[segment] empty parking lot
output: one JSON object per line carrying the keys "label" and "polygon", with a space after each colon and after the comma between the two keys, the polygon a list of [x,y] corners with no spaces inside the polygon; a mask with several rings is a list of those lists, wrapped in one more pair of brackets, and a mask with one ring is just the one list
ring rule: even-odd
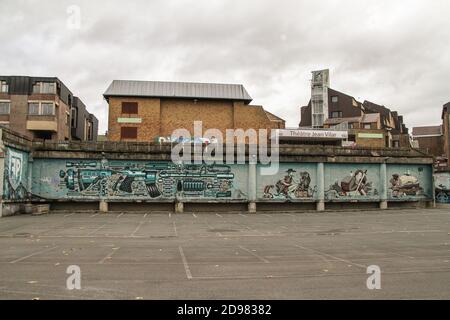
{"label": "empty parking lot", "polygon": [[[25,215],[0,218],[0,298],[5,299],[318,299],[335,298],[339,299],[450,298],[450,212],[446,209],[404,209],[402,210],[323,213],[261,213],[257,214],[233,213],[139,213],[117,212],[107,214],[66,212],[37,216]],[[66,290],[66,268],[75,264],[81,268],[81,290]],[[381,290],[368,290],[366,268],[371,265],[378,265],[381,269]]]}

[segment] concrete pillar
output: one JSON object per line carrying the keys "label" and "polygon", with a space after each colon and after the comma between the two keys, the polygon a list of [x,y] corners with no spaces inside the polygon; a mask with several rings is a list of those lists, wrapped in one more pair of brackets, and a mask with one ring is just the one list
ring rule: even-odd
{"label": "concrete pillar", "polygon": [[248,205],[248,212],[251,213],[256,213],[256,203],[254,202],[249,202]]}
{"label": "concrete pillar", "polygon": [[325,186],[324,177],[324,164],[323,162],[319,162],[318,164],[317,162],[317,195],[316,210],[319,211],[324,211],[325,209],[325,195],[324,184]]}
{"label": "concrete pillar", "polygon": [[380,164],[380,199],[379,208],[383,210],[387,209],[388,208],[387,197],[387,189],[388,187],[387,182],[388,184],[387,177],[387,166],[385,162],[384,162]]}
{"label": "concrete pillar", "polygon": [[175,202],[175,213],[183,213],[184,211],[184,203],[182,202],[177,202],[179,201]]}
{"label": "concrete pillar", "polygon": [[108,202],[104,201],[106,200],[101,200],[99,203],[99,208],[100,212],[105,213],[109,212],[108,211]]}
{"label": "concrete pillar", "polygon": [[257,181],[256,155],[252,155],[249,160],[248,171],[248,201],[249,199],[248,208],[248,212],[251,213],[256,213],[256,207],[257,189],[256,187],[257,183],[256,179]]}

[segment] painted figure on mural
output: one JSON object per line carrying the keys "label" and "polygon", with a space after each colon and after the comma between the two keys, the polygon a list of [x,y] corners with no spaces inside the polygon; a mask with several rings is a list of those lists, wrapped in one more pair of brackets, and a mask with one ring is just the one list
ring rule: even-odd
{"label": "painted figure on mural", "polygon": [[29,198],[29,194],[25,184],[27,180],[27,173],[24,166],[24,153],[10,149],[7,149],[6,153],[6,157],[4,173],[4,184],[3,199],[8,200],[23,200]]}
{"label": "painted figure on mural", "polygon": [[396,174],[398,173],[393,174],[389,182],[390,182],[391,186],[390,187],[393,197],[415,196],[421,195],[423,193],[423,189],[421,188],[419,180],[416,176],[412,175],[409,172],[402,175]]}
{"label": "painted figure on mural", "polygon": [[311,182],[311,178],[309,172],[300,172],[297,178],[295,174],[297,171],[291,168],[286,171],[286,175],[281,179],[277,181],[275,185],[266,185],[263,191],[264,193],[263,198],[277,198],[281,199],[300,198],[312,198],[317,189],[316,187],[312,188],[310,186]]}
{"label": "painted figure on mural", "polygon": [[325,193],[328,198],[351,197],[360,196],[366,196],[377,195],[378,191],[372,188],[372,183],[368,181],[367,170],[357,169],[349,175],[343,178],[340,182],[336,181]]}

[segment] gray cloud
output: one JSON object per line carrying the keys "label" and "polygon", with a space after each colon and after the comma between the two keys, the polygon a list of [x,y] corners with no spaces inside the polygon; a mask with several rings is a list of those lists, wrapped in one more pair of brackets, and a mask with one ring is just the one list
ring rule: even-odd
{"label": "gray cloud", "polygon": [[[450,100],[450,22],[445,13],[450,11],[450,1],[375,1],[371,0],[291,1],[238,0],[138,1],[51,1],[1,0],[0,23],[0,42],[2,46],[0,74],[12,74],[58,76],[88,105],[89,110],[99,118],[101,133],[107,129],[107,106],[101,95],[113,79],[134,79],[241,83],[245,85],[256,103],[285,118],[290,126],[298,125],[300,107],[308,102],[310,71],[319,68],[330,68],[332,87],[361,99],[365,99],[386,105],[404,114],[407,126],[439,124],[442,105]],[[69,30],[66,26],[68,16],[67,7],[74,4],[81,8],[81,30]]]}

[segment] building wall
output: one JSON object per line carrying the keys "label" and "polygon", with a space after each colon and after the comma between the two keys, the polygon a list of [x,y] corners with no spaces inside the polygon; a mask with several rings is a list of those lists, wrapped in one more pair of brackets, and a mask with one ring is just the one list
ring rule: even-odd
{"label": "building wall", "polygon": [[420,149],[434,156],[442,156],[444,153],[444,140],[443,136],[432,136],[428,137],[415,137],[414,140],[418,141]]}
{"label": "building wall", "polygon": [[[137,141],[152,141],[155,137],[160,135],[160,130],[161,126],[160,117],[161,108],[160,99],[130,98],[121,98],[109,97],[108,140],[109,141],[121,141],[121,127],[138,127],[138,132]],[[130,115],[122,114],[122,102],[134,102],[138,103],[138,114]],[[118,118],[126,118],[139,119],[140,124],[134,123],[119,123]]]}
{"label": "building wall", "polygon": [[385,130],[379,129],[381,130],[363,129],[349,129],[349,135],[354,135],[356,144],[358,147],[373,148],[382,148],[386,147],[386,138],[389,134]]}
{"label": "building wall", "polygon": [[228,101],[200,100],[194,103],[192,100],[173,99],[161,99],[161,136],[170,136],[175,129],[184,128],[188,130],[193,134],[194,121],[203,121],[203,131],[215,128],[223,132],[228,128],[234,128],[233,118],[234,116],[232,102]]}
{"label": "building wall", "polygon": [[[261,106],[257,106],[245,105],[245,103],[222,100],[211,100],[201,99],[196,101],[188,99],[131,98],[119,97],[109,97],[109,104],[108,141],[120,141],[121,137],[121,127],[138,127],[138,137],[132,141],[151,141],[160,136],[164,137],[171,136],[175,130],[185,128],[194,136],[194,121],[202,121],[203,135],[207,129],[217,129],[222,132],[223,138],[227,129],[236,129],[241,128],[245,130],[252,128],[257,130],[262,129],[279,128],[281,122],[271,121]],[[130,115],[122,114],[122,102],[138,102],[138,114],[134,115]],[[131,118],[128,122],[126,118]],[[117,120],[120,118],[121,123]]]}
{"label": "building wall", "polygon": [[[27,130],[27,120],[38,121],[44,119],[52,121],[56,118],[57,132],[52,132],[52,140],[66,140],[70,139],[70,124],[67,123],[67,116],[69,113],[70,107],[56,95],[52,94],[34,94],[30,95],[1,95],[0,100],[10,100],[10,112],[9,116],[3,116],[0,121],[9,121],[8,127],[12,130],[15,131],[32,139],[36,138],[36,131],[32,130]],[[30,101],[55,102],[55,116],[28,116],[28,102]]]}
{"label": "building wall", "polygon": [[450,171],[450,114],[449,112],[450,104],[447,104],[447,106],[444,110],[443,115],[443,150],[448,160],[447,162],[448,164],[448,168]]}

